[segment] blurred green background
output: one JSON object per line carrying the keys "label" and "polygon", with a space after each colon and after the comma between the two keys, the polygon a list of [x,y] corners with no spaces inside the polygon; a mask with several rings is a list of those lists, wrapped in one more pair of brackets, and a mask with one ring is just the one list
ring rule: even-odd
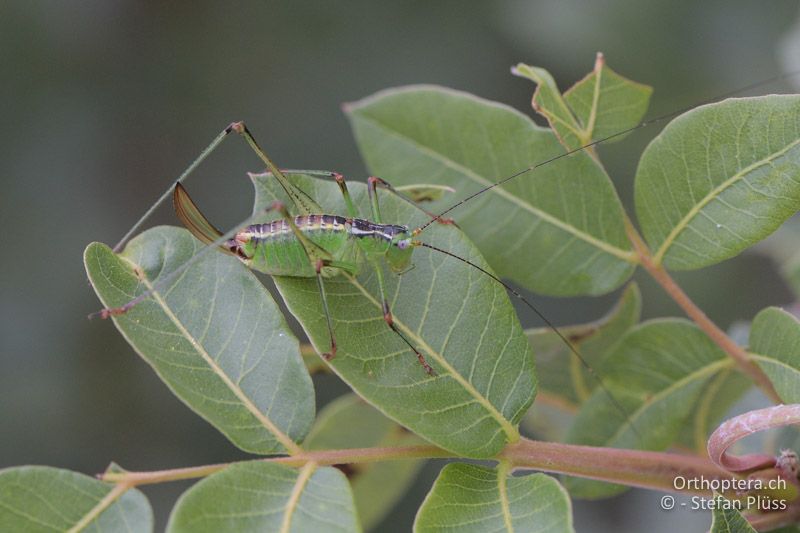
{"label": "blurred green background", "polygon": [[[340,105],[387,87],[420,82],[442,84],[503,102],[528,113],[532,85],[509,74],[509,66],[520,61],[549,68],[564,89],[591,69],[596,51],[604,51],[609,65],[623,75],[656,87],[650,117],[782,72],[799,55],[786,44],[798,16],[797,2],[670,1],[528,1],[170,2],[91,0],[81,2],[13,1],[0,5],[0,97],[3,125],[0,135],[0,396],[0,465],[45,464],[91,473],[101,472],[112,459],[129,469],[157,469],[231,460],[245,456],[174,398],[108,322],[86,320],[86,315],[100,307],[82,269],[82,249],[94,239],[113,244],[221,128],[243,118],[280,166],[333,169],[362,180],[365,174]],[[693,297],[724,328],[770,304],[785,304],[792,299],[768,258],[750,253],[712,268],[678,277]],[[200,169],[190,188],[211,219],[230,227],[249,213],[252,191],[244,172],[259,169],[258,161],[238,139],[232,138]],[[577,530],[636,529],[643,512],[660,519],[650,531],[671,531],[681,523],[698,530],[708,526],[708,516],[684,511],[658,512],[656,493],[634,492],[610,503],[576,503]],[[648,128],[600,150],[626,203],[638,155],[657,129]],[[537,299],[546,313],[559,324],[598,317],[610,304],[614,296],[592,300]],[[406,532],[440,465],[431,465],[380,530]],[[161,530],[171,505],[187,484],[147,487]],[[642,277],[646,317],[680,313],[650,282]],[[316,380],[320,405],[345,390],[333,377]],[[176,223],[167,206],[153,222]],[[788,85],[774,84],[758,93],[789,91]]]}

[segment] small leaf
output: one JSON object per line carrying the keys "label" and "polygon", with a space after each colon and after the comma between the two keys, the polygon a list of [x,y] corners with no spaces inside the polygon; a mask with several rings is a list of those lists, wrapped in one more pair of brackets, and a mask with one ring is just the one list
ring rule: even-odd
{"label": "small leaf", "polygon": [[535,474],[515,477],[498,470],[470,464],[452,463],[444,467],[418,512],[414,526],[415,533],[451,531],[483,533],[487,531],[528,532],[573,532],[571,503],[566,493],[556,480],[544,474]]}
{"label": "small leaf", "polygon": [[741,503],[734,500],[727,500],[717,494],[714,499],[714,506],[712,510],[712,521],[710,533],[756,533],[756,531],[736,508]]}
{"label": "small leaf", "polygon": [[[341,273],[324,281],[338,347],[337,355],[329,364],[355,391],[382,412],[432,443],[457,454],[477,458],[493,457],[506,443],[519,439],[517,425],[536,394],[532,352],[504,288],[478,270],[434,250],[416,248],[413,257],[414,268],[400,277],[384,267],[387,293],[396,327],[422,352],[438,374],[430,377],[401,338],[384,322],[375,270],[360,256],[358,276]],[[319,292],[314,278],[275,277],[275,282],[291,313],[298,319],[319,353],[329,351],[330,341]],[[424,241],[488,268],[477,251],[455,226],[437,224],[424,234]],[[290,175],[305,193],[319,201],[329,214],[345,213],[344,202],[335,183],[296,175]],[[423,213],[387,192],[379,191],[382,215],[387,222],[412,225],[426,219]],[[284,196],[269,175],[254,176],[256,191],[255,212]],[[349,190],[356,206],[368,207],[366,186],[351,182]]]}
{"label": "small leaf", "polygon": [[[406,446],[425,443],[421,439],[393,422],[354,394],[347,394],[328,404],[320,413],[305,443],[308,450]],[[402,460],[348,465],[345,471],[351,486],[361,524],[365,530],[372,529],[406,493],[423,464],[423,459]]]}
{"label": "small leaf", "polygon": [[[235,258],[213,251],[167,286],[126,313],[113,319],[116,326],[136,351],[152,366],[159,376],[181,400],[223,433],[239,448],[253,453],[270,454],[298,450],[296,444],[306,436],[314,417],[314,393],[310,377],[299,355],[298,343],[271,296],[255,277]],[[158,227],[145,232],[130,242],[121,254],[115,255],[107,245],[92,243],[85,251],[86,269],[95,290],[106,308],[120,306],[145,291],[197,253],[202,245],[184,230],[170,227]]]}
{"label": "small leaf", "polygon": [[[634,257],[625,232],[622,207],[611,182],[600,165],[587,153],[579,152],[521,175],[476,197],[449,214],[475,243],[498,274],[537,292],[554,295],[604,294],[621,285],[632,274]],[[431,86],[414,86],[384,91],[347,107],[347,113],[363,158],[371,172],[396,185],[433,181],[456,189],[458,198],[466,198],[499,180],[563,153],[564,149],[550,129],[539,127],[528,117],[506,106],[457,91]],[[439,213],[454,203],[448,196],[448,201],[435,202],[429,209]]]}
{"label": "small leaf", "polygon": [[[662,319],[645,322],[629,330],[606,361],[604,367],[605,384],[628,415],[626,421],[603,389],[596,389],[591,398],[584,403],[574,422],[568,438],[569,443],[653,450],[664,450],[674,442],[687,418],[692,412],[706,384],[719,372],[730,367],[733,363],[705,334],[690,322],[680,319]],[[621,487],[590,481],[570,478],[565,480],[565,485],[574,497],[591,498],[607,497],[622,491]]]}
{"label": "small leaf", "polygon": [[[562,96],[551,75],[545,69],[519,64],[512,72],[535,82],[537,87],[533,97],[533,108],[546,118],[566,149],[572,150],[636,126],[642,118],[647,109],[652,88],[629,80],[616,73],[606,65],[602,54],[598,54],[593,72],[577,83]],[[623,134],[612,138],[609,142],[623,139]]]}
{"label": "small leaf", "polygon": [[311,463],[299,470],[281,465],[257,461],[234,464],[196,484],[181,496],[171,514],[167,532],[213,532],[224,531],[249,532],[278,531],[282,533],[314,533],[322,531],[351,532],[361,531],[347,478],[337,469],[330,467],[317,468]]}
{"label": "small leaf", "polygon": [[128,531],[132,533],[153,531],[153,513],[145,496],[139,490],[129,489],[113,500],[115,486],[78,473],[56,468],[39,466],[24,466],[0,470],[0,531],[48,532],[69,530],[77,527],[82,530],[101,532]]}
{"label": "small leaf", "polygon": [[773,95],[763,97],[734,99],[699,107],[674,119],[643,153],[636,175],[635,190],[636,211],[646,239],[655,252],[655,259],[672,269],[687,270],[711,265],[733,256],[770,234],[800,209],[800,95]]}
{"label": "small leaf", "polygon": [[[607,66],[602,55],[598,53],[595,70],[564,93],[564,98],[576,117],[585,127],[588,132],[585,143],[605,138],[636,126],[642,120],[649,104],[650,97],[653,91],[652,87],[632,81],[618,74]],[[626,135],[620,135],[603,142],[615,142],[623,139]]]}
{"label": "small leaf", "polygon": [[569,150],[577,148],[588,143],[584,129],[584,125],[579,122],[563,99],[555,81],[550,73],[545,69],[531,66],[520,63],[511,70],[513,74],[530,79],[537,84],[532,100],[532,106],[535,111],[545,117],[562,144]]}
{"label": "small leaf", "polygon": [[792,315],[778,308],[772,307],[761,311],[754,319],[751,328],[749,349],[757,363],[767,375],[781,398],[786,403],[800,403],[800,321]]}
{"label": "small leaf", "polygon": [[[541,393],[545,393],[560,400],[577,406],[587,399],[597,384],[596,379],[588,373],[577,358],[559,336],[549,328],[536,328],[525,331],[536,355],[537,371]],[[559,327],[559,331],[570,340],[591,367],[602,375],[602,362],[612,348],[620,339],[624,333],[639,321],[641,308],[641,295],[637,285],[632,282],[623,292],[619,300],[606,316],[597,321],[585,324]]]}

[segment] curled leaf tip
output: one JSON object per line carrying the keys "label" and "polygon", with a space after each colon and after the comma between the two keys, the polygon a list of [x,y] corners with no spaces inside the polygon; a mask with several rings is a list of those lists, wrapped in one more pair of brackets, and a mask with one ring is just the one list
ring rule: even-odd
{"label": "curled leaf tip", "polygon": [[707,449],[710,459],[720,467],[732,472],[744,472],[774,466],[780,468],[781,463],[790,468],[797,468],[797,456],[792,452],[782,452],[779,458],[766,454],[748,454],[740,456],[731,455],[727,453],[728,448],[743,438],[757,432],[800,423],[800,403],[789,405],[779,405],[748,412],[733,418],[720,425],[709,438]]}

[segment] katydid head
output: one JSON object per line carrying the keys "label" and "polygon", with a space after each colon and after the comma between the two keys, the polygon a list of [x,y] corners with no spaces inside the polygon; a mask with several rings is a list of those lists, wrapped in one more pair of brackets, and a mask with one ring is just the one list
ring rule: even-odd
{"label": "katydid head", "polygon": [[406,231],[397,234],[392,237],[391,244],[386,253],[386,259],[392,271],[396,273],[405,272],[411,268],[411,260],[413,249],[411,241],[411,235]]}

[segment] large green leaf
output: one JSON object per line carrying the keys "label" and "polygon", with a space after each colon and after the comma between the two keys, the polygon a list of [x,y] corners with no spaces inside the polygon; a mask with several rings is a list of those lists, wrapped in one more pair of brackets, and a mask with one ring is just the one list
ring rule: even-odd
{"label": "large green leaf", "polygon": [[[600,165],[588,153],[580,152],[524,174],[475,198],[451,213],[499,274],[538,292],[556,295],[602,294],[619,286],[631,275],[634,259],[624,228],[622,207],[609,179]],[[432,182],[453,187],[462,199],[503,178],[563,153],[564,149],[550,129],[539,127],[528,117],[508,107],[453,90],[429,86],[415,86],[385,91],[348,106],[347,111],[360,150],[371,172],[397,185],[422,182]],[[437,212],[453,204],[453,199],[433,203],[430,209]]]}
{"label": "large green leaf", "polygon": [[753,321],[750,334],[750,350],[755,361],[764,371],[772,382],[782,400],[786,403],[800,403],[800,321],[794,316],[780,309],[772,307],[761,311]]}
{"label": "large green leaf", "polygon": [[771,233],[800,208],[800,95],[773,95],[754,98],[731,99],[697,108],[673,120],[643,153],[636,175],[635,190],[636,210],[646,239],[655,252],[656,260],[673,269],[694,269],[713,264],[733,256]]}
{"label": "large green leaf", "polygon": [[556,480],[544,474],[537,474],[513,477],[495,469],[462,463],[452,463],[444,467],[418,512],[414,526],[414,533],[451,531],[484,533],[489,532],[517,532],[534,533],[574,531],[572,524],[571,503],[566,493]]}
{"label": "large green leaf", "polygon": [[[243,450],[265,454],[293,451],[308,432],[314,417],[314,394],[311,380],[300,357],[298,344],[273,299],[252,273],[233,257],[212,251],[172,282],[125,314],[113,318],[116,326],[134,348],[155,370],[176,395]],[[130,242],[122,253],[116,255],[105,244],[93,243],[86,248],[85,263],[90,279],[103,304],[108,307],[119,306],[140,294],[192,257],[202,246],[187,231],[178,228],[160,227],[147,231]]]}
{"label": "large green leaf", "polygon": [[[399,277],[384,269],[395,325],[425,356],[438,375],[429,376],[399,336],[384,323],[375,271],[364,261],[357,277],[343,274],[324,280],[338,345],[337,357],[331,361],[332,368],[360,395],[385,414],[430,441],[457,454],[479,458],[494,456],[506,443],[519,439],[517,425],[536,394],[532,352],[504,288],[475,268],[432,250],[417,248],[412,259],[416,267]],[[319,353],[329,350],[329,336],[315,279],[280,277],[274,280],[290,311],[297,317]],[[478,252],[456,227],[437,224],[424,234],[424,241],[488,268]],[[344,203],[335,182],[292,175],[300,187],[332,214],[344,214]],[[414,225],[425,219],[423,213],[388,193],[380,191],[381,209],[386,222]],[[270,175],[254,176],[257,212],[283,194]],[[366,211],[367,195],[364,184],[352,183],[350,188],[355,204]]]}
{"label": "large green leaf", "polygon": [[300,469],[256,461],[250,461],[233,465],[197,483],[181,496],[171,514],[167,532],[235,532],[240,533],[269,531],[282,533],[353,532],[361,531],[347,479],[338,469],[331,467],[318,468],[311,463]]}
{"label": "large green leaf", "polygon": [[[597,389],[589,400],[584,403],[573,424],[568,437],[569,443],[655,450],[663,450],[672,444],[678,436],[682,426],[696,407],[697,401],[707,383],[717,374],[733,365],[731,359],[700,330],[690,322],[680,319],[660,319],[645,322],[629,330],[606,360],[604,367],[605,383],[617,402],[612,402],[605,390]],[[598,482],[570,478],[564,481],[572,496],[588,498],[606,497],[621,491],[619,487]],[[627,420],[623,419],[618,403],[627,411]]]}
{"label": "large green leaf", "polygon": [[93,532],[110,532],[127,531],[131,533],[153,531],[153,514],[146,497],[138,490],[130,489],[121,494],[113,493],[115,486],[78,473],[56,468],[39,466],[25,466],[0,470],[0,531],[28,533],[79,530]]}
{"label": "large green leaf", "polygon": [[[421,439],[387,418],[356,395],[347,394],[327,405],[320,413],[305,443],[306,449],[336,449],[376,447],[394,447],[425,443]],[[391,510],[394,505],[406,492],[425,460],[410,459],[404,460],[354,464],[348,465],[345,471],[351,486],[361,524],[366,530],[371,529]]]}
{"label": "large green leaf", "polygon": [[573,420],[572,416],[598,385],[598,377],[603,375],[602,363],[610,351],[628,330],[640,320],[641,298],[637,284],[631,283],[622,294],[619,300],[606,316],[594,322],[559,327],[560,333],[568,338],[594,372],[589,372],[559,336],[551,328],[534,328],[525,331],[536,355],[537,374],[539,385],[537,400],[523,420],[523,427],[539,438],[547,440],[563,441]]}
{"label": "large green leaf", "polygon": [[[525,331],[536,355],[537,370],[540,392],[577,407],[586,400],[597,385],[597,379],[588,373],[582,364],[558,335],[549,328],[533,328]],[[602,375],[602,363],[609,351],[621,338],[624,333],[639,321],[641,309],[641,295],[636,283],[631,283],[622,294],[619,300],[606,316],[597,321],[585,324],[559,327],[559,331],[570,340],[586,362],[598,373]]]}
{"label": "large green leaf", "polygon": [[[546,118],[566,149],[572,150],[636,126],[642,118],[647,109],[652,88],[626,79],[609,68],[605,63],[602,54],[598,54],[594,70],[568,90],[562,97],[552,76],[545,69],[519,64],[513,69],[513,73],[534,81],[537,85],[532,101],[534,109]],[[612,141],[623,139],[623,134],[607,140]]]}

